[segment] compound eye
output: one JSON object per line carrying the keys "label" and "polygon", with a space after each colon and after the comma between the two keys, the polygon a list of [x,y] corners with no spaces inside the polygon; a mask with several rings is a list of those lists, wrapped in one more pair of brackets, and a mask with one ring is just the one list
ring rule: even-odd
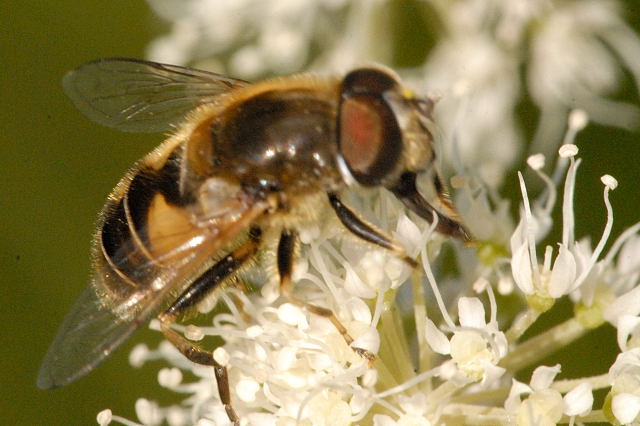
{"label": "compound eye", "polygon": [[377,160],[384,143],[383,116],[379,103],[369,97],[360,96],[345,100],[342,105],[340,113],[340,142],[341,152],[352,173],[361,175],[368,173]]}
{"label": "compound eye", "polygon": [[339,149],[351,173],[359,183],[370,186],[380,184],[384,177],[394,169],[400,157],[402,146],[402,135],[395,116],[384,96],[385,92],[394,90],[394,86],[388,82],[389,77],[377,70],[366,69],[354,71],[346,77],[344,82],[338,120]]}

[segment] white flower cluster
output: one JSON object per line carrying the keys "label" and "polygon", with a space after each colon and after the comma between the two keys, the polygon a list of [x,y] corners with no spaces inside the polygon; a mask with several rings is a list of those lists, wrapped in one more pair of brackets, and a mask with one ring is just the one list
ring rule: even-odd
{"label": "white flower cluster", "polygon": [[[330,51],[346,34],[335,30],[338,24],[344,29],[347,21],[352,21],[367,10],[367,2],[361,1],[349,6],[345,0],[324,0],[312,1],[278,0],[274,1],[248,0],[221,1],[213,0],[150,0],[149,5],[159,17],[170,23],[170,30],[168,34],[153,41],[149,47],[148,57],[155,61],[179,64],[200,61],[211,67],[219,68],[236,76],[246,78],[254,78],[268,73],[285,74],[298,71],[309,64],[312,51]],[[351,9],[350,18],[345,9]],[[209,62],[214,56],[216,60]]]}
{"label": "white flower cluster", "polygon": [[[432,9],[446,30],[421,68],[404,72],[425,91],[438,92],[443,96],[436,108],[436,120],[445,137],[444,158],[454,158],[456,205],[477,242],[470,248],[433,233],[434,226],[406,213],[387,192],[360,194],[350,201],[359,212],[393,234],[422,265],[412,272],[392,255],[345,237],[333,221],[303,231],[300,261],[295,269],[296,297],[332,310],[354,340],[352,345],[377,355],[372,363],[358,356],[331,322],[279,298],[275,283],[267,283],[260,293],[247,294],[231,289],[225,298],[230,311],[215,316],[211,326],[175,326],[176,330],[205,347],[214,335],[225,340],[213,356],[229,369],[232,403],[243,425],[435,425],[439,424],[544,425],[581,422],[640,423],[640,222],[626,230],[607,248],[614,216],[608,197],[618,184],[612,176],[602,175],[605,225],[594,248],[588,238],[576,239],[574,193],[580,160],[574,138],[589,120],[626,127],[640,118],[638,107],[605,99],[619,81],[623,66],[640,83],[640,40],[620,17],[617,2],[606,0],[434,0],[418,4]],[[372,59],[385,60],[382,37],[372,30],[390,0],[344,2],[340,0],[148,0],[154,11],[172,24],[170,32],[150,45],[150,59],[171,63],[204,62],[215,55],[218,68],[242,77],[286,73],[310,66],[322,70],[342,70]],[[141,424],[222,425],[229,423],[210,368],[191,364],[166,341],[154,350],[139,344],[129,358],[134,367],[159,358],[170,365],[158,373],[158,384],[186,397],[178,405],[164,407],[141,397],[135,407]],[[613,365],[594,369],[595,376],[559,379],[561,365],[541,366],[542,359],[606,323],[616,328],[619,354]],[[515,218],[496,188],[523,149],[516,110],[525,89],[542,112],[533,145],[541,153],[528,157],[532,180],[518,173],[522,199],[520,214]],[[528,332],[542,314],[553,309],[560,298],[572,302],[571,317],[531,337]],[[98,423],[138,424],[104,411],[98,415]],[[534,370],[527,384],[515,378],[525,367]],[[594,390],[607,394],[604,403],[594,406]],[[528,187],[538,187],[541,180],[544,190],[533,198]],[[553,159],[552,174],[544,173],[547,160]],[[560,223],[553,223],[556,206],[561,211]],[[554,230],[559,232],[558,241],[551,241]]]}
{"label": "white flower cluster", "polygon": [[[332,222],[303,233],[304,250],[294,276],[298,296],[311,303],[332,309],[355,340],[351,345],[377,354],[372,364],[349,347],[335,326],[327,319],[311,314],[279,297],[274,285],[265,285],[260,294],[246,294],[231,289],[225,298],[231,311],[215,316],[211,327],[174,326],[188,338],[196,341],[211,336],[222,337],[226,342],[215,350],[214,357],[229,369],[233,405],[243,425],[345,425],[354,424],[395,425],[476,424],[481,421],[493,424],[551,425],[563,422],[615,421],[628,424],[640,419],[640,223],[625,231],[603,255],[613,218],[608,194],[617,184],[608,174],[602,178],[607,219],[604,232],[595,249],[591,249],[588,240],[575,241],[573,197],[578,165],[576,144],[564,144],[559,151],[556,176],[563,176],[562,241],[543,246],[543,257],[537,253],[553,225],[551,215],[556,199],[556,184],[540,170],[545,157],[532,155],[528,163],[548,185],[538,199],[530,199],[521,176],[523,202],[520,220],[508,239],[479,240],[473,248],[463,247],[432,233],[433,226],[409,218],[386,193],[369,194],[362,204],[376,207],[364,211],[365,216],[376,216],[396,229],[394,236],[421,259],[423,268],[412,272],[391,255],[341,236]],[[163,408],[143,398],[135,404],[141,424],[152,425],[164,421],[171,425],[224,425],[230,422],[220,401],[211,368],[190,363],[166,341],[153,351],[140,344],[131,354],[131,363],[136,366],[151,360],[163,359],[173,366],[159,371],[159,385],[189,396],[179,405]],[[597,376],[557,380],[561,367],[537,365],[543,357],[562,348],[607,321],[617,329],[620,354],[611,368]],[[469,251],[475,261],[467,285],[459,281],[460,294],[454,297],[458,309],[446,309],[432,269],[447,247],[457,252],[458,271],[469,270]],[[563,296],[568,296],[575,306],[573,317],[533,337],[521,339],[527,329]],[[497,319],[503,310],[493,292],[494,285],[502,293],[521,294],[522,308],[502,326]],[[396,302],[402,284],[409,276],[413,300],[407,316],[400,313]],[[593,408],[593,390],[610,389],[605,406]],[[425,279],[431,284],[439,310],[426,304],[423,287]],[[528,385],[514,378],[516,371],[537,366]],[[572,116],[569,134],[585,124],[579,111]],[[102,425],[112,420],[134,424],[104,411],[98,418]],[[462,209],[463,218],[482,212]],[[470,182],[460,192],[483,194],[469,190]],[[477,295],[469,297],[467,287],[472,287]],[[496,255],[489,263],[487,251]],[[492,220],[502,220],[499,213]]]}
{"label": "white flower cluster", "polygon": [[586,111],[592,120],[600,123],[626,127],[640,121],[640,110],[635,106],[606,99],[618,86],[623,66],[635,76],[636,83],[640,83],[640,41],[631,28],[621,19],[618,2],[606,0],[556,1],[546,0],[473,0],[457,1],[435,0],[428,3],[434,7],[446,30],[446,36],[440,40],[424,65],[423,87],[446,94],[437,110],[437,121],[445,130],[458,136],[457,144],[448,148],[450,158],[460,157],[463,164],[474,166],[486,181],[499,183],[506,170],[511,168],[522,146],[516,107],[522,100],[524,90],[540,109],[541,115],[532,145],[536,150],[548,153],[554,151],[555,142],[564,130],[567,115],[570,110],[578,108]]}

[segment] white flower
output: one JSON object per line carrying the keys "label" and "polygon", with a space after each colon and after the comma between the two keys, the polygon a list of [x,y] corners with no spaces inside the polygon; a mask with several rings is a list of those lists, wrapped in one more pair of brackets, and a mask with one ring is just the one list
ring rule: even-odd
{"label": "white flower", "polygon": [[[577,168],[581,162],[573,159],[578,151],[574,144],[564,144],[559,151],[560,157],[569,158],[570,162],[564,187],[562,241],[558,243],[558,255],[553,259],[553,246],[546,246],[542,265],[538,265],[536,245],[550,230],[552,201],[555,197],[555,190],[550,179],[537,168],[536,171],[548,185],[547,205],[543,206],[541,201],[531,207],[523,177],[519,175],[524,204],[522,218],[510,241],[512,253],[512,271],[515,282],[526,295],[537,295],[538,309],[545,310],[549,308],[549,301],[570,294],[590,306],[593,301],[595,287],[586,283],[603,265],[597,263],[610,234],[613,221],[613,215],[608,195],[617,184],[616,180],[607,175],[601,179],[605,185],[604,198],[607,214],[607,220],[603,234],[596,248],[592,251],[585,241],[575,241],[575,221],[573,207],[573,198]],[[591,278],[590,283],[595,283]]]}
{"label": "white flower", "polygon": [[591,385],[585,382],[578,385],[563,397],[564,405],[564,413],[569,416],[585,416],[590,412],[593,406],[594,399]]}
{"label": "white flower", "polygon": [[137,416],[143,424],[148,425],[159,425],[162,420],[162,413],[157,403],[153,401],[148,400],[144,398],[139,398],[135,404],[135,409]]}
{"label": "white flower", "polygon": [[501,49],[488,34],[467,29],[457,29],[450,38],[441,42],[430,57],[423,74],[422,90],[443,94],[435,112],[436,121],[442,129],[446,140],[452,143],[441,144],[447,158],[454,158],[472,169],[492,186],[501,184],[505,171],[512,166],[520,148],[520,132],[515,123],[514,110],[518,97],[519,83],[516,58]]}
{"label": "white flower", "polygon": [[640,111],[635,107],[606,100],[603,96],[608,94],[619,85],[621,71],[619,63],[629,68],[638,81],[640,74],[640,64],[637,60],[637,55],[640,50],[640,40],[621,19],[619,4],[612,1],[591,0],[573,2],[556,2],[545,10],[543,16],[539,16],[539,24],[532,36],[528,84],[532,95],[546,118],[552,119],[551,114],[558,112],[558,107],[562,106],[566,109],[578,107],[585,109],[596,122],[626,126],[640,118]]}
{"label": "white flower", "polygon": [[[533,373],[529,386],[514,380],[513,381],[509,396],[505,402],[505,407],[507,411],[514,413],[517,417],[517,425],[550,425],[557,424],[562,416],[563,406],[563,401],[560,392],[549,388],[555,377],[560,371],[560,365],[552,367],[540,366]],[[521,395],[528,395],[526,399],[521,400]]]}
{"label": "white flower", "polygon": [[398,404],[402,412],[395,421],[391,416],[378,414],[374,416],[374,426],[431,426],[432,424],[426,416],[429,405],[425,395],[419,393],[412,396],[398,396]]}
{"label": "white flower", "polygon": [[[583,383],[574,388],[563,397],[560,392],[552,388],[555,377],[560,371],[560,366],[556,365],[552,367],[542,366],[535,368],[529,386],[513,380],[509,395],[505,402],[505,410],[516,414],[518,425],[553,425],[559,422],[563,414],[570,416],[583,416],[591,412],[593,401],[591,386],[587,383]],[[521,400],[522,395],[527,395],[527,399]]]}
{"label": "white flower", "polygon": [[640,348],[636,348],[619,354],[616,360],[609,370],[609,378],[611,385],[611,409],[614,416],[621,423],[628,424],[638,420],[638,415],[640,412]]}
{"label": "white flower", "polygon": [[454,328],[452,337],[448,340],[443,332],[438,330],[431,320],[427,318],[425,334],[426,340],[433,350],[441,354],[451,356],[451,360],[455,365],[455,369],[444,369],[442,373],[447,379],[454,380],[462,385],[472,382],[481,382],[485,386],[495,383],[505,371],[496,365],[507,352],[507,343],[504,334],[498,330],[497,325],[494,321],[487,323],[485,319],[485,311],[480,299],[461,297],[458,302],[458,307],[460,326]]}
{"label": "white flower", "polygon": [[[327,51],[351,50],[357,56],[362,54],[361,44],[366,34],[354,38],[358,45],[351,49],[344,43],[344,35],[348,30],[344,25],[355,20],[366,22],[369,7],[366,2],[346,2],[342,0],[301,1],[281,0],[262,1],[258,0],[221,1],[215,0],[148,0],[149,5],[158,16],[171,24],[169,33],[153,41],[149,47],[147,55],[151,60],[180,64],[199,62],[211,67],[226,71],[239,77],[252,78],[270,73],[283,74],[295,72],[310,63],[309,52],[314,50]],[[342,62],[347,55],[328,55],[327,62]]]}

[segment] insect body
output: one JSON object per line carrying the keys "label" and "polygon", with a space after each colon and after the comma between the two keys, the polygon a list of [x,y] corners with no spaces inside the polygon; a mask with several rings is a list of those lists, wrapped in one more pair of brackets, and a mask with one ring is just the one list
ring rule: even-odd
{"label": "insect body", "polygon": [[[121,180],[110,196],[102,212],[93,244],[93,279],[63,323],[41,367],[38,383],[43,389],[64,385],[89,372],[142,324],[157,315],[167,338],[190,360],[214,367],[221,398],[232,421],[239,422],[231,405],[225,368],[216,362],[212,355],[171,330],[169,325],[213,291],[224,287],[270,239],[277,239],[276,260],[282,295],[314,312],[337,321],[332,312],[297,299],[292,295],[291,274],[297,240],[297,229],[316,221],[324,206],[330,206],[343,225],[358,238],[391,251],[411,265],[415,264],[400,244],[364,220],[340,201],[339,195],[351,184],[386,187],[408,208],[429,221],[438,216],[438,231],[466,240],[470,237],[459,221],[434,167],[433,141],[427,127],[432,106],[431,101],[411,95],[390,72],[375,68],[356,69],[341,79],[301,75],[269,80],[254,84],[188,68],[127,59],[106,59],[87,64],[67,75],[63,82],[69,96],[84,113],[97,122],[126,131],[162,131],[179,122],[173,135],[141,161]],[[416,190],[416,175],[430,170],[441,212],[434,209]],[[346,331],[341,331],[347,342],[350,338]]]}

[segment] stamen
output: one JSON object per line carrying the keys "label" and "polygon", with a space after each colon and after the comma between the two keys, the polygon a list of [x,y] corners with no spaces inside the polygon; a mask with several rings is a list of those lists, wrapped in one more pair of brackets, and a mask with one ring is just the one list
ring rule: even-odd
{"label": "stamen", "polygon": [[[433,273],[430,266],[427,254],[426,245],[424,245],[421,250],[421,260],[429,283],[436,299],[438,306],[445,321],[450,328],[456,327],[448,313],[441,294],[438,287]],[[438,216],[434,211],[433,220],[429,228],[429,233],[433,232],[436,228],[438,223]]]}
{"label": "stamen", "polygon": [[617,186],[617,182],[613,177],[606,175],[602,177],[603,183],[606,181],[610,184],[614,183],[613,188],[605,183],[605,187],[603,196],[607,212],[607,220],[603,234],[598,244],[593,252],[588,265],[582,272],[574,284],[573,288],[578,288],[586,278],[597,261],[610,235],[613,223],[613,212],[609,197],[609,191]]}
{"label": "stamen", "polygon": [[260,388],[259,383],[254,380],[248,379],[245,378],[239,381],[235,387],[236,393],[241,400],[245,402],[254,402],[256,399],[256,395]]}
{"label": "stamen", "polygon": [[98,413],[97,418],[96,417],[97,423],[101,426],[106,426],[110,424],[112,420],[113,417],[112,412],[110,409],[105,409]]}
{"label": "stamen", "polygon": [[[570,113],[568,123],[568,128],[563,141],[563,145],[573,145],[577,132],[583,129],[586,124],[583,120],[589,120],[583,110],[575,110]],[[558,161],[552,177],[553,182],[558,184],[567,166],[566,157],[562,155],[564,153],[562,146],[560,149],[560,157]],[[577,155],[577,147],[569,149],[574,150]]]}
{"label": "stamen", "polygon": [[545,158],[543,154],[538,153],[530,156],[527,159],[527,163],[533,170],[537,171],[543,168],[545,164]]}
{"label": "stamen", "polygon": [[162,368],[158,373],[158,383],[162,386],[166,388],[173,388],[177,386],[181,383],[183,378],[181,370],[174,368]]}
{"label": "stamen", "polygon": [[219,364],[224,367],[228,365],[230,360],[230,356],[228,352],[222,347],[219,347],[214,350],[213,355],[214,360]]}
{"label": "stamen", "polygon": [[545,251],[543,263],[543,273],[547,273],[551,271],[551,264],[553,253],[553,247],[552,247],[548,245],[545,247]]}
{"label": "stamen", "polygon": [[203,339],[204,338],[204,334],[203,330],[199,327],[195,325],[187,325],[184,330],[184,337],[192,341],[199,341]]}
{"label": "stamen", "polygon": [[578,132],[585,128],[589,121],[587,113],[583,110],[579,109],[575,109],[570,112],[568,119],[568,128],[563,141],[563,145],[573,145],[576,136]]}
{"label": "stamen", "polygon": [[249,326],[246,330],[247,337],[250,339],[256,339],[256,338],[264,333],[264,329],[260,326],[258,325]]}
{"label": "stamen", "polygon": [[547,199],[543,209],[543,213],[548,216],[550,215],[556,201],[557,195],[556,186],[551,178],[545,173],[542,170],[545,164],[545,158],[543,154],[536,154],[528,157],[527,163],[543,181],[546,185],[545,192],[540,198],[542,199],[546,193]]}
{"label": "stamen", "polygon": [[422,382],[432,378],[436,376],[439,372],[438,368],[419,374],[408,380],[402,383],[383,392],[376,394],[376,398],[385,398],[391,395],[403,392],[411,388],[415,385]]}
{"label": "stamen", "polygon": [[153,401],[148,400],[144,398],[139,398],[135,404],[135,411],[137,416],[143,424],[159,424],[162,419],[162,415],[159,407],[157,403]]}
{"label": "stamen", "polygon": [[611,190],[615,190],[618,186],[618,182],[613,176],[606,174],[601,177],[601,181],[607,188]]}
{"label": "stamen", "polygon": [[133,367],[138,368],[142,367],[142,366],[148,358],[149,353],[150,353],[149,349],[146,344],[137,344],[131,352],[129,356],[129,362]]}
{"label": "stamen", "polygon": [[487,294],[489,299],[490,307],[490,316],[489,323],[491,324],[495,324],[497,327],[497,303],[493,289],[491,285],[490,285],[488,286],[487,287]]}
{"label": "stamen", "polygon": [[564,144],[559,148],[558,152],[560,156],[560,157],[565,158],[573,157],[578,154],[579,150],[577,146],[574,144]]}

